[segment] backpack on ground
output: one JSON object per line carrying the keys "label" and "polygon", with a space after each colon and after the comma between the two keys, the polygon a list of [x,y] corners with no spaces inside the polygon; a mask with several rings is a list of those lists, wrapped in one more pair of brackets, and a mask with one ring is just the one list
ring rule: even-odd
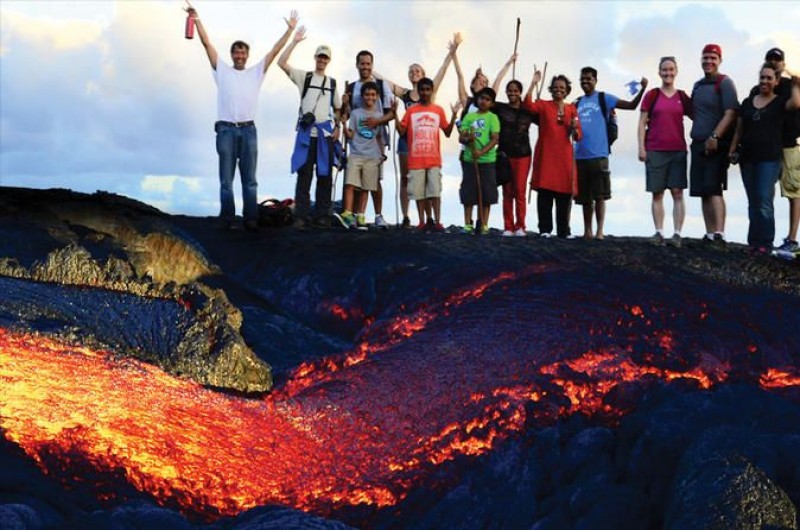
{"label": "backpack on ground", "polygon": [[262,227],[270,227],[275,228],[288,226],[292,224],[293,220],[293,209],[294,201],[291,199],[285,199],[281,201],[277,199],[268,199],[259,203],[258,210],[258,224]]}

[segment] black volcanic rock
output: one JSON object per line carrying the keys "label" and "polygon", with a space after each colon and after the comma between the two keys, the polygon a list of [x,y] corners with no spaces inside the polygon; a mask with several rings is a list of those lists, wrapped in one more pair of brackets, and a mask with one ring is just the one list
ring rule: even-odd
{"label": "black volcanic rock", "polygon": [[177,233],[166,215],[136,202],[103,193],[91,197],[61,190],[41,192],[5,188],[0,195],[0,279],[3,295],[0,299],[0,322],[14,330],[39,332],[155,363],[174,374],[188,377],[207,385],[247,392],[264,392],[272,387],[272,376],[268,365],[256,357],[240,336],[242,313],[229,303],[224,292],[204,285],[199,278],[220,273],[188,236]]}
{"label": "black volcanic rock", "polygon": [[[84,528],[194,528],[242,530],[304,528],[447,529],[507,528],[620,530],[707,529],[768,526],[797,529],[796,506],[800,505],[800,398],[797,385],[771,393],[759,388],[759,377],[768,366],[797,367],[796,320],[800,282],[798,263],[748,255],[739,244],[716,250],[688,238],[682,248],[655,247],[637,238],[613,238],[597,242],[426,234],[397,230],[353,234],[337,230],[270,229],[255,233],[221,230],[215,218],[172,217],[122,197],[2,188],[0,202],[0,327],[34,332],[143,359],[205,384],[247,391],[268,389],[271,364],[279,388],[301,362],[342,355],[362,340],[380,338],[397,317],[431,309],[453,316],[429,324],[429,333],[374,356],[374,360],[431,365],[436,358],[473,348],[480,353],[478,371],[491,371],[512,352],[553,358],[600,350],[643,364],[663,354],[661,367],[681,371],[708,363],[732,363],[727,380],[707,390],[688,376],[668,381],[651,374],[615,386],[601,404],[625,412],[621,417],[583,416],[560,387],[549,380],[540,383],[551,399],[528,405],[525,427],[477,458],[460,456],[431,471],[428,480],[391,507],[347,506],[331,513],[341,523],[282,508],[261,507],[212,523],[201,523],[135,495],[105,504],[54,483],[0,435],[0,518],[0,524],[38,524],[45,530]],[[460,309],[441,301],[478,281],[531,267],[543,270]],[[580,383],[591,378],[562,366],[563,373]],[[401,406],[417,398],[386,391]],[[312,390],[334,394],[349,385],[333,385]],[[676,343],[673,354],[660,340]]]}

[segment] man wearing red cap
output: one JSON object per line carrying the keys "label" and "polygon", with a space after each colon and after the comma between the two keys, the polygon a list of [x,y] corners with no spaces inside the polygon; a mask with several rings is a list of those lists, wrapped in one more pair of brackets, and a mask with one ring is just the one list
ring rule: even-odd
{"label": "man wearing red cap", "polygon": [[727,189],[728,150],[734,130],[739,105],[735,85],[730,78],[719,72],[719,66],[722,61],[721,47],[716,44],[708,44],[703,48],[701,61],[704,77],[695,83],[692,93],[694,118],[690,136],[692,140],[691,149],[690,196],[701,197],[705,231],[704,241],[724,246],[724,230],[726,209],[722,191]]}

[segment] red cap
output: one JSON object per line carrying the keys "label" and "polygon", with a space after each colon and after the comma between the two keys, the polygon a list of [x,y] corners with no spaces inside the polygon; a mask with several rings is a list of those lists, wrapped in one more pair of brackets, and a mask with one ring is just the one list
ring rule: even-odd
{"label": "red cap", "polygon": [[713,53],[719,56],[720,59],[722,59],[722,55],[721,48],[718,44],[707,44],[703,49],[702,53],[704,54],[709,53]]}

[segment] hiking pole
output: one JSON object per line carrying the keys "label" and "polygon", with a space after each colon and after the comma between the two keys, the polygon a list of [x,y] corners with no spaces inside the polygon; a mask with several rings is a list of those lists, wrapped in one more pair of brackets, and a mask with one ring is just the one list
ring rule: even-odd
{"label": "hiking pole", "polygon": [[519,17],[517,17],[516,28],[516,33],[514,49],[514,55],[515,57],[512,68],[512,79],[516,79],[515,72],[517,51],[519,38],[520,28],[521,21]]}
{"label": "hiking pole", "polygon": [[[476,177],[477,192],[478,204],[478,212],[479,230],[475,233],[479,235],[484,225],[482,191],[480,173],[480,169],[479,164],[477,158],[473,155],[473,163],[475,171]],[[473,147],[475,144],[474,139],[473,141]]]}
{"label": "hiking pole", "polygon": [[[392,156],[392,157],[395,180],[395,202],[396,222],[396,226],[400,226],[399,216],[400,200],[400,181],[398,173],[397,160],[398,155],[396,147]],[[392,144],[397,146],[397,132],[396,127],[392,127]]]}
{"label": "hiking pole", "polygon": [[537,89],[537,100],[540,99],[541,92],[544,86],[544,82],[546,78],[546,72],[548,63],[549,62],[545,61],[542,76],[542,85],[540,85]]}

